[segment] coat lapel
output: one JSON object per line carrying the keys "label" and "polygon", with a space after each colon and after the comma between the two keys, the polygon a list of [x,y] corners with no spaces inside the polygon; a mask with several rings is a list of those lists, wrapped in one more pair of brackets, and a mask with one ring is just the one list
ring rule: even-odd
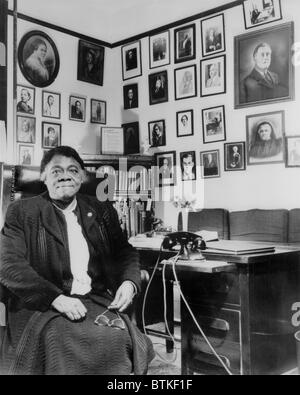
{"label": "coat lapel", "polygon": [[269,72],[269,74],[272,82],[267,81],[258,71],[254,69],[251,74],[251,78],[255,79],[260,85],[263,85],[269,88],[273,88],[273,79]]}

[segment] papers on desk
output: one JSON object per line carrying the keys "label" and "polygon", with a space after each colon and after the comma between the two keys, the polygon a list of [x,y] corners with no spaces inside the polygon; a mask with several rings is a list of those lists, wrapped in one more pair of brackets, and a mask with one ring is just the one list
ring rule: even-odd
{"label": "papers on desk", "polygon": [[159,250],[163,241],[165,236],[161,235],[158,235],[154,237],[148,237],[144,234],[139,234],[137,235],[129,238],[128,242],[134,247],[137,248],[150,249]]}
{"label": "papers on desk", "polygon": [[268,253],[275,252],[275,247],[273,246],[247,241],[222,240],[215,242],[207,242],[207,248],[205,252],[217,254],[222,254],[243,255],[262,253]]}
{"label": "papers on desk", "polygon": [[218,232],[214,231],[202,230],[194,233],[196,234],[203,238],[204,241],[207,242],[214,241],[218,241]]}

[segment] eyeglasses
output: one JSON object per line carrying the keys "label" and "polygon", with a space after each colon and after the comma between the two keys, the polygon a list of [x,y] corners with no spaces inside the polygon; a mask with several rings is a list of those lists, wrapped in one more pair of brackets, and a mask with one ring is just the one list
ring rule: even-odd
{"label": "eyeglasses", "polygon": [[123,321],[118,312],[116,312],[118,316],[118,318],[110,320],[105,314],[110,310],[106,310],[105,312],[96,317],[94,323],[99,326],[104,326],[113,327],[118,329],[125,330],[126,329],[124,321]]}

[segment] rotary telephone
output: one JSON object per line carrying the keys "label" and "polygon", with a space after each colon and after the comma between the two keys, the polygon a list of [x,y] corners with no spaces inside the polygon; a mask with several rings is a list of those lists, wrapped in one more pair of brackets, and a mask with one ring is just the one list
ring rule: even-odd
{"label": "rotary telephone", "polygon": [[203,260],[205,259],[201,253],[201,250],[206,250],[206,244],[202,237],[196,234],[189,232],[174,232],[176,233],[171,233],[166,236],[163,241],[162,247],[166,250],[174,251],[174,246],[180,245],[180,258],[178,259],[185,260]]}

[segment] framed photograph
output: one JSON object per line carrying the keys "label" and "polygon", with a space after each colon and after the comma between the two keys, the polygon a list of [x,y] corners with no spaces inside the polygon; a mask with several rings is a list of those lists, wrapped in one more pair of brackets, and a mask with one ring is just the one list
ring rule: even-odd
{"label": "framed photograph", "polygon": [[47,91],[43,91],[42,94],[42,116],[44,117],[60,119],[61,115],[61,95],[58,93],[51,92]]}
{"label": "framed photograph", "polygon": [[127,80],[132,78],[137,77],[142,75],[142,71],[141,48],[141,44],[140,40],[135,42],[127,45],[122,46],[121,50],[122,62],[122,66],[123,80]]}
{"label": "framed photograph", "polygon": [[242,171],[246,169],[245,145],[245,142],[235,142],[233,143],[228,143],[224,144],[224,165],[225,171]]}
{"label": "framed photograph", "polygon": [[180,68],[174,70],[175,84],[175,100],[178,100],[197,96],[197,80],[196,65],[192,65],[192,66]]}
{"label": "framed photograph", "polygon": [[203,134],[203,144],[227,140],[226,139],[226,131],[225,112],[225,108],[222,104],[222,106],[205,109],[202,110]]}
{"label": "framed photograph", "polygon": [[225,31],[224,14],[220,14],[203,20],[201,20],[201,25],[202,47],[202,53],[203,57],[210,56],[222,52],[226,50],[225,43]]}
{"label": "framed photograph", "polygon": [[157,67],[161,67],[170,64],[170,31],[165,31],[155,35],[149,36],[149,64],[150,70]]}
{"label": "framed photograph", "polygon": [[188,110],[184,111],[180,111],[176,113],[177,133],[177,137],[181,137],[190,136],[194,134],[194,123],[193,110]]}
{"label": "framed photograph", "polygon": [[161,71],[161,72],[150,74],[148,78],[149,78],[149,89],[150,105],[162,103],[168,101],[168,76],[167,71]]}
{"label": "framed photograph", "polygon": [[272,22],[277,21],[282,19],[281,0],[247,0],[243,2],[245,26],[246,29],[252,28],[258,26]]}
{"label": "framed photograph", "polygon": [[17,116],[17,142],[34,144],[36,141],[36,119],[32,117],[22,116]]}
{"label": "framed photograph", "polygon": [[248,107],[257,105],[261,105],[294,99],[295,84],[294,77],[294,70],[292,49],[294,42],[294,23],[290,22],[235,37],[235,108]]}
{"label": "framed photograph", "polygon": [[25,34],[20,41],[18,48],[18,62],[23,75],[31,84],[37,87],[46,87],[52,84],[56,78],[59,71],[60,63],[59,55],[54,41],[45,33],[41,31],[34,30]]}
{"label": "framed photograph", "polygon": [[156,147],[165,146],[166,144],[166,137],[165,120],[159,120],[157,121],[153,121],[148,123],[149,141],[149,143],[151,147]]}
{"label": "framed photograph", "polygon": [[285,159],[285,115],[284,111],[276,111],[278,112],[273,112],[248,116],[246,117],[247,135],[248,165],[275,163],[282,163]]}
{"label": "framed photograph", "polygon": [[191,24],[174,30],[175,59],[175,63],[185,62],[196,58],[196,41],[195,28],[195,24]]}
{"label": "framed photograph", "polygon": [[300,167],[300,136],[298,135],[296,136],[290,136],[286,137],[286,167]]}
{"label": "framed photograph", "polygon": [[106,124],[106,102],[101,100],[93,99],[91,99],[91,123],[102,124]]}
{"label": "framed photograph", "polygon": [[139,101],[138,100],[138,84],[131,84],[123,87],[123,93],[124,105],[124,109],[138,108]]}
{"label": "framed photograph", "polygon": [[182,181],[189,181],[196,180],[196,155],[195,151],[187,151],[189,152],[184,152],[180,153],[180,157],[181,177]]}
{"label": "framed photograph", "polygon": [[211,150],[213,151],[208,151],[200,152],[200,159],[202,175],[202,178],[216,178],[220,177],[220,167],[219,150]]}
{"label": "framed photograph", "polygon": [[133,154],[138,154],[140,153],[139,132],[139,122],[133,122],[131,123],[127,123],[122,125],[124,132],[124,155]]}
{"label": "framed photograph", "polygon": [[215,95],[226,93],[226,59],[225,55],[217,57],[208,59],[201,60],[201,97]]}
{"label": "framed photograph", "polygon": [[35,88],[33,88],[21,85],[17,85],[17,112],[22,113],[29,114],[33,115],[35,112]]}
{"label": "framed photograph", "polygon": [[87,82],[93,84],[103,86],[104,61],[105,49],[104,47],[81,40],[79,40],[78,51],[78,60],[77,79],[81,81]]}
{"label": "framed photograph", "polygon": [[86,99],[82,97],[76,96],[72,96],[71,94],[69,102],[69,119],[74,121],[85,122],[86,116]]}
{"label": "framed photograph", "polygon": [[172,186],[176,185],[176,151],[169,151],[171,152],[157,153],[155,155],[155,162],[157,171],[156,172],[156,185],[161,187],[166,186]]}
{"label": "framed photograph", "polygon": [[42,148],[49,149],[60,146],[61,144],[61,124],[54,123],[42,122]]}
{"label": "framed photograph", "polygon": [[34,163],[34,146],[30,145],[21,145],[20,143],[19,147],[19,151],[18,156],[19,154],[19,159],[18,161],[19,165],[25,165],[23,166],[29,165],[33,165]]}
{"label": "framed photograph", "polygon": [[102,127],[101,130],[101,154],[104,155],[124,155],[124,132],[122,127]]}

